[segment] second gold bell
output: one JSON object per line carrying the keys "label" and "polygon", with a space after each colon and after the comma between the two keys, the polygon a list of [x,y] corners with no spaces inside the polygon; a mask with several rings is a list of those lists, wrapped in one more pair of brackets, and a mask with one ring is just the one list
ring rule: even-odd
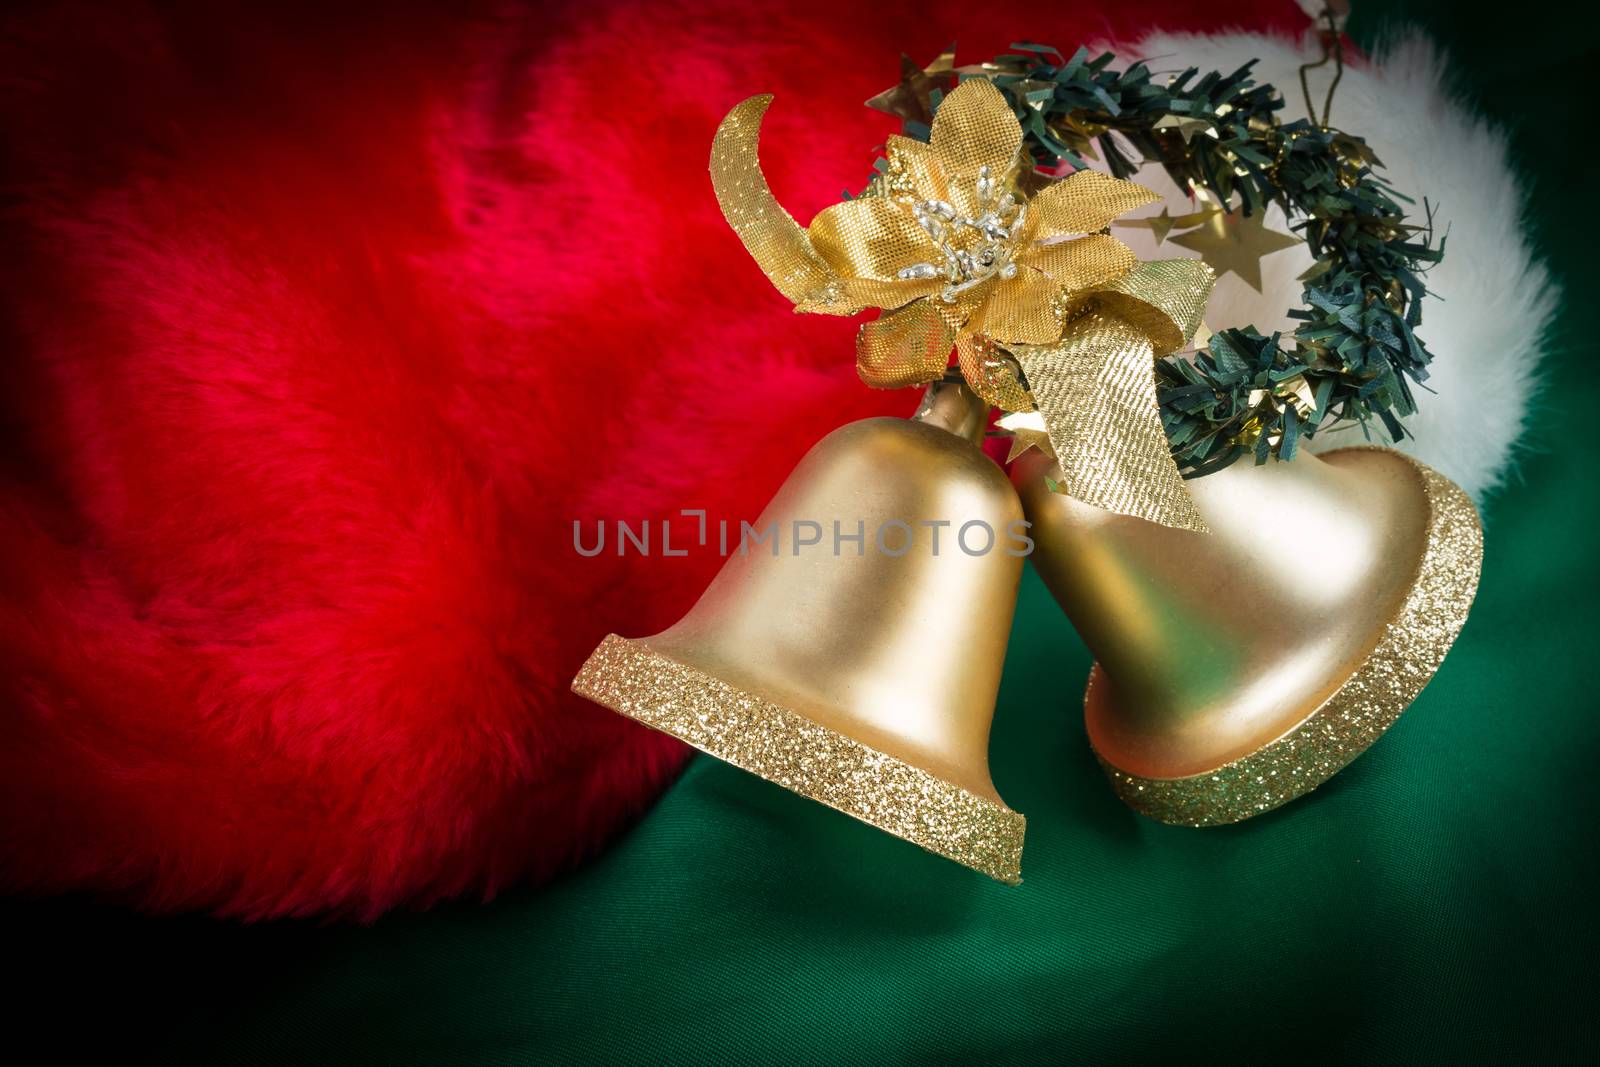
{"label": "second gold bell", "polygon": [[1119,796],[1135,810],[1164,822],[1201,827],[1236,822],[1282,805],[1318,787],[1373,744],[1427,685],[1465,621],[1477,584],[1483,544],[1475,507],[1458,486],[1399,452],[1380,448],[1349,448],[1260,466],[1244,461],[1188,483],[1196,506],[1212,532],[1200,535],[1102,511],[1049,491],[1055,461],[1035,450],[1018,460],[1012,471],[1034,529],[1034,565],[1097,659],[1083,703],[1086,734]]}
{"label": "second gold bell", "polygon": [[[778,784],[1000,880],[1018,883],[1025,818],[1005,805],[991,781],[987,755],[989,734],[1025,547],[1020,501],[1006,476],[979,448],[988,408],[962,383],[937,383],[912,419],[875,418],[848,424],[820,441],[791,474],[755,524],[780,540],[736,549],[695,606],[676,625],[639,640],[610,635],[572,683],[574,691]],[[794,539],[790,532],[803,528],[823,535]]]}

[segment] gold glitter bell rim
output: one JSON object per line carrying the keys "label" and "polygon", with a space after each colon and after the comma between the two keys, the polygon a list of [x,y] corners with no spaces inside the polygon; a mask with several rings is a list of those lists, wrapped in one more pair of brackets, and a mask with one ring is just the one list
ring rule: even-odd
{"label": "gold glitter bell rim", "polygon": [[1467,618],[1481,570],[1482,534],[1476,509],[1465,493],[1443,476],[1395,450],[1362,446],[1257,466],[1245,461],[1187,483],[1211,534],[1175,530],[1092,508],[1047,490],[1052,461],[1034,452],[1012,469],[1036,538],[1035,566],[1097,659],[1085,692],[1085,724],[1090,743],[1121,799],[1158,821],[1199,827],[1237,822],[1309,793],[1361,754],[1390,727],[1434,675]]}
{"label": "gold glitter bell rim", "polygon": [[1004,473],[978,449],[988,408],[962,383],[938,383],[914,419],[873,418],[846,425],[819,441],[794,470],[754,525],[757,532],[776,531],[776,541],[733,545],[720,572],[686,615],[662,633],[637,639],[608,636],[572,683],[575,692],[735,765],[1005,883],[1018,884],[1025,819],[1002,802],[987,767],[989,734],[1020,576],[1023,544],[1009,539],[1022,530],[1021,503]]}

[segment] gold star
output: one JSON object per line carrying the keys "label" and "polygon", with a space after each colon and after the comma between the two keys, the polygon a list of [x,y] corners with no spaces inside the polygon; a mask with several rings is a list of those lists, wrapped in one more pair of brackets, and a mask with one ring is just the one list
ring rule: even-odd
{"label": "gold star", "polygon": [[951,45],[925,68],[920,68],[904,53],[901,57],[901,79],[899,83],[867,100],[866,106],[909,121],[931,124],[932,118],[931,91],[936,88],[950,89],[954,81],[954,46]]}
{"label": "gold star", "polygon": [[1009,414],[996,421],[996,425],[1012,434],[1010,449],[1005,462],[1009,464],[1035,446],[1048,455],[1055,455],[1041,412],[1035,411]]}
{"label": "gold star", "polygon": [[1204,349],[1208,345],[1213,333],[1202,320],[1197,325],[1189,347],[1197,351]]}
{"label": "gold star", "polygon": [[1266,229],[1262,212],[1247,217],[1238,211],[1216,214],[1199,228],[1170,238],[1172,243],[1199,252],[1206,263],[1219,273],[1233,273],[1257,291],[1262,293],[1260,259],[1275,252],[1302,244],[1299,238]]}
{"label": "gold star", "polygon": [[1185,117],[1175,114],[1168,114],[1153,124],[1152,129],[1175,131],[1180,135],[1185,145],[1189,145],[1194,135],[1198,133],[1211,133],[1211,121],[1201,118]]}
{"label": "gold star", "polygon": [[1220,213],[1218,209],[1209,206],[1199,211],[1176,216],[1172,216],[1165,205],[1159,215],[1135,219],[1116,219],[1116,225],[1133,226],[1150,229],[1159,243],[1164,242],[1173,229],[1193,227],[1207,221]]}
{"label": "gold star", "polygon": [[1104,125],[1087,120],[1080,115],[1069,112],[1051,118],[1048,123],[1049,128],[1059,140],[1083,157],[1099,161],[1100,157],[1095,147],[1096,140],[1107,133],[1109,128]]}

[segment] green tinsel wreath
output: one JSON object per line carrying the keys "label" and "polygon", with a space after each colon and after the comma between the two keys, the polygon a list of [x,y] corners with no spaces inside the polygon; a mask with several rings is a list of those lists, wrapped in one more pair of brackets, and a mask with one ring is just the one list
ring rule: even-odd
{"label": "green tinsel wreath", "polygon": [[[1423,227],[1407,224],[1401,203],[1411,203],[1375,173],[1381,164],[1359,137],[1303,119],[1280,125],[1276,114],[1285,103],[1275,87],[1251,80],[1252,61],[1228,75],[1191,68],[1161,84],[1142,62],[1116,71],[1111,52],[1091,58],[1082,48],[1069,60],[1049,46],[1013,44],[1014,51],[952,75],[990,78],[1013,102],[1032,161],[1042,170],[1086,166],[1083,156],[1091,141],[1114,176],[1129,177],[1145,162],[1160,164],[1179,186],[1206,189],[1224,206],[1235,203],[1246,216],[1277,203],[1317,260],[1304,277],[1303,306],[1289,313],[1299,324],[1290,337],[1263,334],[1248,326],[1220,330],[1192,360],[1170,356],[1157,365],[1158,399],[1172,454],[1186,477],[1211,473],[1242,457],[1293,459],[1299,439],[1339,423],[1378,421],[1394,441],[1407,435],[1400,419],[1416,411],[1412,383],[1423,383],[1432,356],[1414,332],[1421,320],[1422,273],[1442,256],[1444,242],[1432,243],[1431,210]],[[1212,134],[1189,137],[1156,124],[1169,118],[1204,120]],[[908,117],[904,135],[927,142],[930,125]],[[936,86],[928,94],[930,116],[942,94]]]}

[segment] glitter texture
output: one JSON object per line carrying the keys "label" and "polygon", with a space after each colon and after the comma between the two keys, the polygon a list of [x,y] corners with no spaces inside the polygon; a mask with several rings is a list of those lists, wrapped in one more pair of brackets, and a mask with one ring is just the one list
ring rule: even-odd
{"label": "glitter texture", "polygon": [[[1364,664],[1328,700],[1290,732],[1249,755],[1202,774],[1176,779],[1151,779],[1124,773],[1101,758],[1101,763],[1119,796],[1132,808],[1162,822],[1200,827],[1233,823],[1276,808],[1316,788],[1361,754],[1387,730],[1432,678],[1465,622],[1477,588],[1482,558],[1482,535],[1478,514],[1471,500],[1452,482],[1416,461],[1429,511],[1427,546],[1405,601]],[[1092,691],[1098,668],[1088,683]]]}
{"label": "glitter texture", "polygon": [[1019,885],[1025,817],[811,721],[798,714],[663,655],[643,643],[609,635],[590,657],[572,685],[574,692],[654,728],[674,736],[711,755],[1005,883]]}

